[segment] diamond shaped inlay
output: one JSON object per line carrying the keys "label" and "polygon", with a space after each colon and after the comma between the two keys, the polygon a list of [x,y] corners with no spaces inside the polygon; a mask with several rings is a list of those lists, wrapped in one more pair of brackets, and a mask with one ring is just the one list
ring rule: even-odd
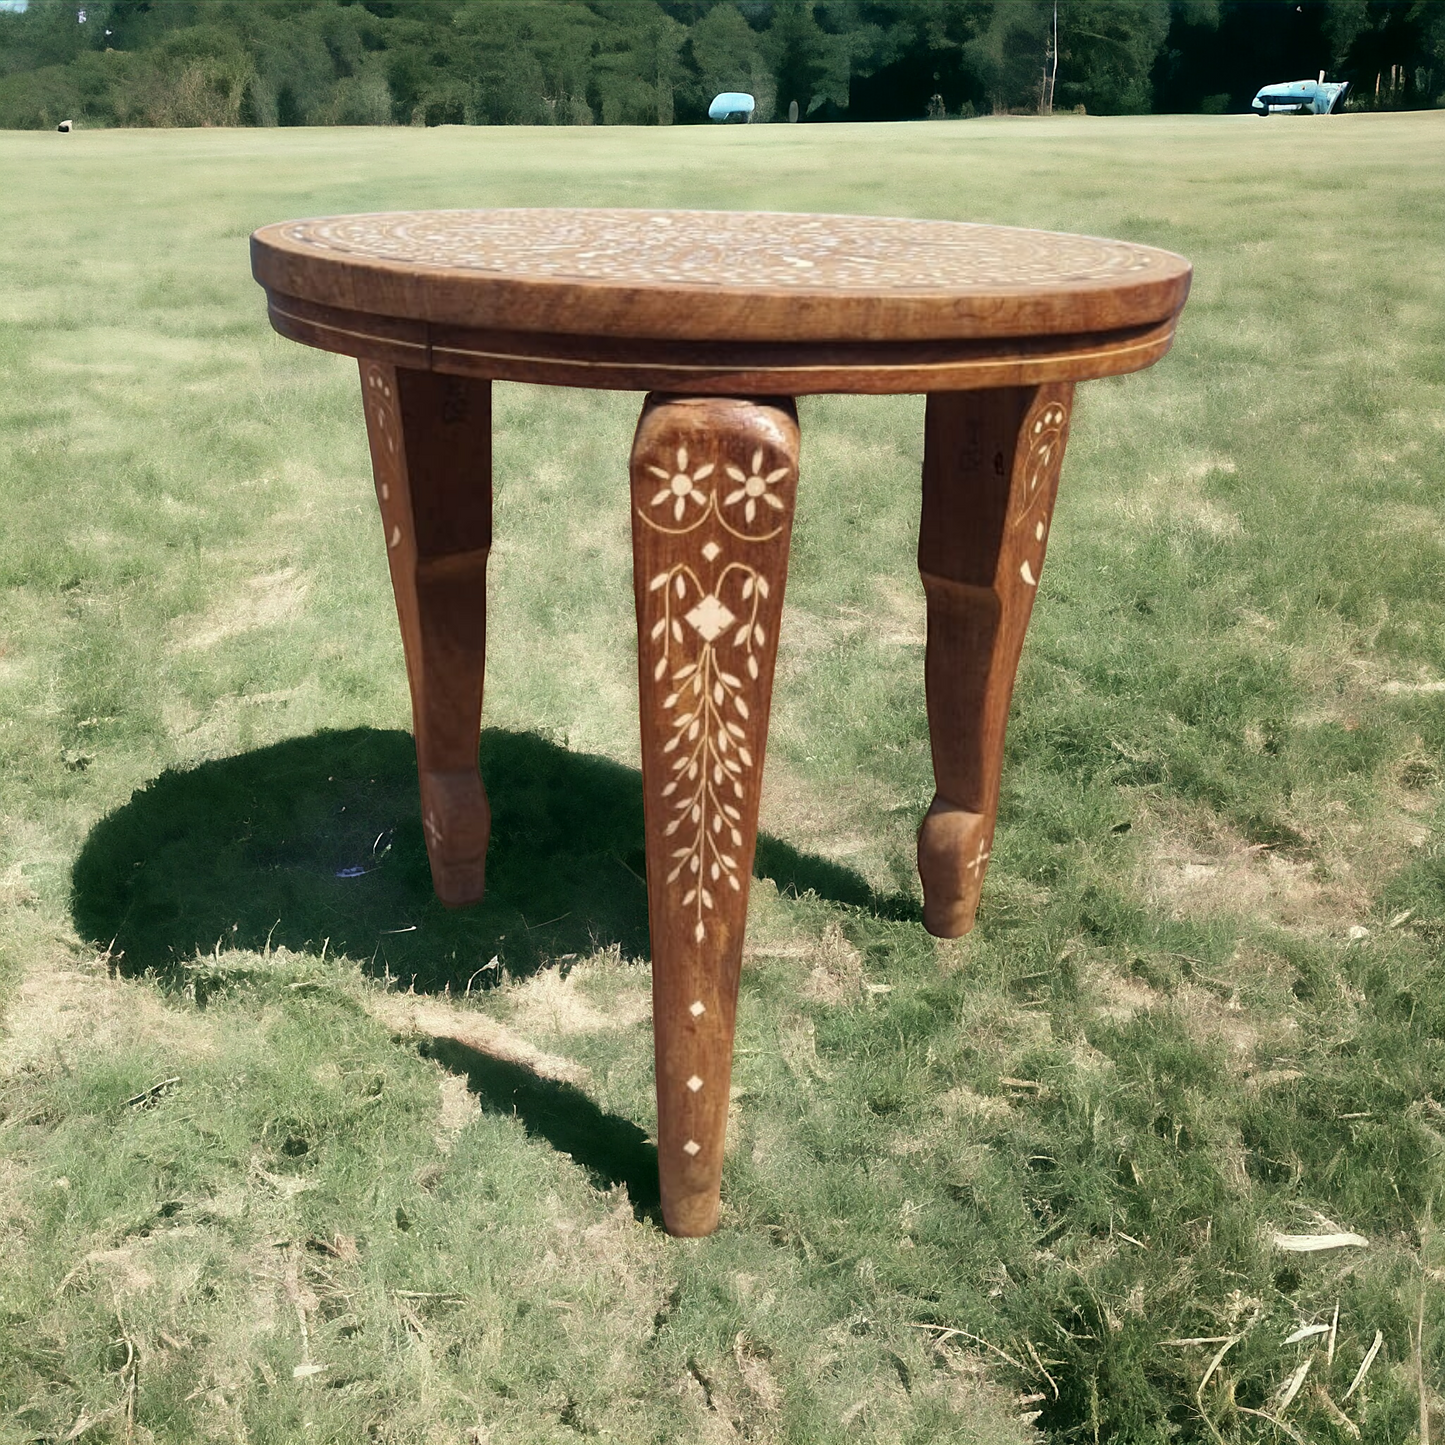
{"label": "diamond shaped inlay", "polygon": [[699,999],[690,1005],[689,1011],[695,1019],[699,1017],[705,1012],[705,1006]]}
{"label": "diamond shaped inlay", "polygon": [[689,1090],[695,1093],[699,1091],[703,1088],[704,1083],[703,1079],[695,1074],[686,1081],[686,1085]]}
{"label": "diamond shaped inlay", "polygon": [[696,1156],[700,1151],[702,1146],[695,1140],[689,1139],[683,1146],[684,1152],[691,1156]]}
{"label": "diamond shaped inlay", "polygon": [[735,620],[735,614],[712,593],[702,599],[685,615],[685,619],[706,641],[711,642]]}
{"label": "diamond shaped inlay", "polygon": [[721,549],[716,542],[709,541],[701,549],[703,557],[710,562],[714,561],[721,552]]}

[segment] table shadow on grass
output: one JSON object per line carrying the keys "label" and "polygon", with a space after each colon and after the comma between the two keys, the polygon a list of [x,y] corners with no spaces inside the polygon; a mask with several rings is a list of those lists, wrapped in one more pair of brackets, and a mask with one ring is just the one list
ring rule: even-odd
{"label": "table shadow on grass", "polygon": [[[182,978],[186,962],[217,950],[276,947],[343,954],[418,991],[479,989],[550,963],[615,945],[633,959],[649,955],[640,773],[604,758],[571,752],[534,734],[487,730],[481,740],[481,763],[493,814],[485,900],[472,908],[448,911],[433,896],[421,828],[413,740],[405,732],[357,729],[316,734],[159,776],[92,829],[73,868],[73,917],[82,936],[118,957],[123,971]],[[912,898],[877,896],[858,873],[760,834],[754,871],[787,892],[806,892],[899,919],[920,916]]]}
{"label": "table shadow on grass", "polygon": [[633,1121],[604,1112],[581,1090],[567,1083],[546,1078],[516,1063],[483,1053],[449,1037],[437,1037],[422,1045],[422,1053],[463,1078],[485,1110],[517,1118],[529,1136],[543,1138],[555,1149],[570,1156],[599,1189],[625,1185],[635,1217],[659,1222],[660,1195],[657,1148]]}

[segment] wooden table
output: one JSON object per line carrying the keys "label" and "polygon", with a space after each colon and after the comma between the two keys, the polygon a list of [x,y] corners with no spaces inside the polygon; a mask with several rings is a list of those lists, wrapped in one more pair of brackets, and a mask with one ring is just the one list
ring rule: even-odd
{"label": "wooden table", "polygon": [[927,393],[919,561],[927,602],[926,694],[937,792],[917,844],[927,929],[948,938],[970,930],[992,845],[1005,727],[1017,662],[1041,574],[1075,381],[1143,369],[1166,352],[1190,284],[1189,263],[1166,251],[1110,240],[959,223],[846,216],[608,210],[484,210],[347,216],[268,225],[252,237],[253,268],[277,331],[302,343],[359,358],[365,417],[412,695],[423,821],[435,889],[444,904],[464,906],[482,899],[490,813],[477,766],[484,669],[486,564],[491,540],[491,380],[648,391],[631,452],[631,486],[662,1208],[670,1232],[698,1236],[716,1228],[739,970],[799,459],[799,393]]}

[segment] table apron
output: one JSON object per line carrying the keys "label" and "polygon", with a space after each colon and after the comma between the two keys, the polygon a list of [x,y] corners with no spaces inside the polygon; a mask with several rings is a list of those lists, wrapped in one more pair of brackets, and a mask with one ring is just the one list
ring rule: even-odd
{"label": "table apron", "polygon": [[1146,368],[1162,357],[1172,343],[1177,315],[1154,324],[1107,332],[1058,336],[889,342],[694,342],[478,330],[413,319],[385,317],[326,306],[268,291],[269,317],[276,332],[312,347],[415,369],[469,377],[595,389],[669,391],[725,395],[876,394],[919,393],[1032,385],[1116,375]]}

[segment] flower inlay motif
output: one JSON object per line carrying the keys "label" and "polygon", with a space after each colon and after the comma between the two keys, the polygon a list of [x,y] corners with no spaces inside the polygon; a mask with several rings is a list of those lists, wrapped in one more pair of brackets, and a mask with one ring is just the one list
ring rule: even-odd
{"label": "flower inlay motif", "polygon": [[762,476],[763,450],[758,448],[753,454],[750,472],[745,473],[741,468],[731,464],[725,465],[725,472],[734,481],[742,484],[739,488],[729,493],[725,500],[727,506],[744,500],[744,517],[747,522],[755,520],[757,500],[761,500],[773,509],[781,511],[784,505],[777,495],[767,490],[787,475],[788,467],[775,468]]}
{"label": "flower inlay motif", "polygon": [[681,521],[685,514],[687,501],[691,500],[700,506],[706,505],[707,499],[697,486],[698,482],[706,480],[715,471],[712,463],[703,464],[689,474],[688,468],[689,458],[686,446],[676,449],[676,470],[671,470],[650,464],[646,470],[667,484],[652,498],[652,505],[657,506],[671,499],[674,520]]}
{"label": "flower inlay motif", "polygon": [[693,534],[709,522],[711,534],[690,559],[673,562],[647,580],[656,611],[647,636],[657,650],[651,669],[653,682],[664,692],[659,706],[667,717],[666,780],[659,792],[669,815],[662,833],[671,842],[665,882],[680,890],[680,905],[693,913],[693,939],[701,943],[723,890],[743,891],[744,801],[756,763],[750,726],[772,621],[766,607],[773,590],[767,575],[733,544],[769,543],[779,535],[788,503],[780,493],[794,472],[758,445],[742,461],[699,462],[684,443],[643,468],[659,485],[639,506],[638,515],[649,528],[669,536]]}

